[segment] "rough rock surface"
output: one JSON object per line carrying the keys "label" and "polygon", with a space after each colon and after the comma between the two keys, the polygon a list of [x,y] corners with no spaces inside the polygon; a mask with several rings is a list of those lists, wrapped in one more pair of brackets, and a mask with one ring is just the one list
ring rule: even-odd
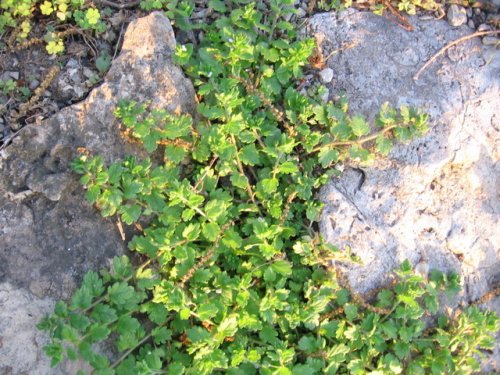
{"label": "rough rock surface", "polygon": [[[50,370],[41,349],[44,343],[43,337],[34,328],[43,315],[50,311],[55,299],[69,297],[85,271],[105,266],[107,259],[124,251],[126,246],[112,220],[103,220],[93,207],[83,200],[83,192],[78,182],[78,177],[70,172],[69,163],[76,155],[77,147],[84,147],[94,155],[101,154],[108,161],[120,158],[127,154],[141,153],[123,139],[113,112],[119,99],[131,99],[139,102],[152,101],[152,106],[166,108],[173,111],[194,112],[194,90],[189,80],[184,77],[181,69],[172,63],[171,57],[175,48],[175,38],[169,21],[159,13],[153,13],[147,17],[135,21],[130,24],[125,35],[122,51],[100,86],[91,92],[85,101],[64,109],[52,117],[23,129],[10,145],[0,153],[0,312],[0,374],[59,374],[58,370]],[[74,373],[67,367],[62,373],[67,374]]]}
{"label": "rough rock surface", "polygon": [[[453,28],[445,21],[422,21],[415,17],[409,19],[416,31],[407,32],[388,19],[371,14],[348,11],[340,14],[321,14],[311,18],[308,33],[323,41],[322,49],[324,53],[349,45],[356,45],[333,56],[327,63],[337,73],[328,87],[333,94],[346,91],[353,113],[362,113],[372,119],[382,103],[387,101],[396,106],[404,104],[422,108],[431,115],[431,129],[427,135],[408,144],[398,145],[387,159],[378,161],[370,167],[348,168],[340,178],[333,180],[320,194],[326,205],[320,222],[321,231],[328,241],[341,246],[349,245],[354,253],[361,258],[363,265],[350,268],[348,274],[351,284],[362,292],[385,284],[391,272],[406,258],[423,270],[430,268],[459,271],[464,281],[463,301],[475,301],[500,282],[499,190],[500,182],[500,103],[499,99],[500,71],[500,57],[485,59],[487,51],[478,38],[457,45],[426,69],[415,82],[413,77],[417,70],[444,45],[471,32],[467,27]],[[500,312],[500,298],[488,302],[488,307]],[[496,366],[500,365],[498,354]]]}

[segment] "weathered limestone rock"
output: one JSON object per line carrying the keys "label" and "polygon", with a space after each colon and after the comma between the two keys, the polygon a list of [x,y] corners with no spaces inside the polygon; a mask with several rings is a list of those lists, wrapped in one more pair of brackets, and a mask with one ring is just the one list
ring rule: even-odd
{"label": "weathered limestone rock", "polygon": [[[404,104],[422,108],[431,115],[431,129],[427,135],[408,144],[396,146],[388,159],[376,161],[373,166],[347,169],[341,177],[332,181],[320,194],[325,206],[320,225],[322,234],[332,243],[344,247],[348,245],[363,262],[362,266],[350,267],[347,273],[352,286],[363,292],[384,285],[395,268],[407,258],[421,271],[436,268],[446,271],[456,270],[463,278],[462,301],[466,303],[477,299],[500,283],[500,55],[482,46],[479,37],[454,46],[424,71],[416,82],[413,77],[420,67],[444,45],[472,32],[466,27],[453,28],[445,21],[423,21],[414,16],[410,20],[416,31],[407,32],[388,19],[371,14],[347,11],[339,15],[321,13],[310,20],[308,33],[323,41],[322,49],[325,53],[354,43],[354,47],[334,55],[327,63],[336,73],[329,90],[334,93],[345,91],[350,101],[352,111],[373,118],[381,104],[387,101],[396,106]],[[485,372],[500,368],[500,344],[484,366]],[[500,297],[488,302],[487,307],[500,313]]]}
{"label": "weathered limestone rock", "polygon": [[[115,160],[127,154],[142,154],[137,148],[123,139],[113,113],[119,100],[130,99],[140,102],[151,101],[153,106],[176,111],[193,113],[195,108],[194,91],[191,83],[171,60],[175,47],[175,41],[170,22],[158,12],[130,23],[124,38],[123,49],[100,86],[91,92],[86,100],[63,110],[38,124],[23,129],[17,138],[0,155],[0,311],[16,315],[16,319],[0,319],[0,346],[9,350],[0,349],[0,374],[58,374],[56,370],[47,370],[46,360],[40,351],[43,341],[35,330],[35,324],[49,311],[54,299],[69,297],[83,274],[90,269],[98,269],[106,265],[107,259],[123,252],[126,247],[113,220],[104,220],[83,198],[84,193],[78,182],[79,177],[70,172],[69,163],[77,154],[77,147],[84,147],[94,155],[100,154],[108,161]],[[30,356],[25,356],[23,348],[29,348]],[[64,374],[73,373],[66,368]]]}
{"label": "weathered limestone rock", "polygon": [[[446,21],[422,21],[415,17],[409,19],[415,28],[415,32],[407,32],[388,19],[371,14],[348,11],[341,14],[321,14],[311,18],[309,34],[323,40],[324,53],[355,43],[354,47],[334,55],[327,63],[337,73],[329,87],[332,93],[346,92],[353,113],[362,113],[372,118],[382,103],[388,101],[395,106],[405,104],[422,108],[431,115],[431,129],[427,135],[406,145],[398,145],[387,159],[375,162],[374,166],[347,169],[341,177],[332,181],[322,192],[321,196],[326,205],[321,218],[321,232],[329,242],[342,246],[349,245],[354,253],[362,259],[363,265],[347,269],[351,285],[363,292],[382,285],[387,281],[391,272],[406,258],[421,269],[434,268],[459,271],[464,281],[463,298],[465,302],[476,300],[500,282],[499,190],[500,182],[500,104],[499,100],[500,58],[485,59],[480,39],[476,38],[455,46],[422,73],[417,82],[412,78],[419,68],[445,44],[471,32],[467,27],[451,28]],[[500,298],[488,302],[488,307],[500,311]]]}

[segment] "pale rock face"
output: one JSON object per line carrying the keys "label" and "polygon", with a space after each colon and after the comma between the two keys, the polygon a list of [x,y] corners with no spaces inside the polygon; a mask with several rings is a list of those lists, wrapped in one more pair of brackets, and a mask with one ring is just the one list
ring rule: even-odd
{"label": "pale rock face", "polygon": [[89,270],[97,270],[107,265],[107,260],[127,249],[113,221],[102,219],[97,211],[83,199],[84,192],[78,181],[79,177],[70,171],[69,162],[77,156],[77,147],[85,147],[94,155],[102,155],[107,162],[118,160],[128,154],[144,155],[137,147],[128,143],[122,135],[113,113],[119,100],[130,99],[139,102],[152,101],[152,106],[187,113],[195,113],[194,87],[171,59],[175,49],[175,38],[169,21],[160,13],[153,13],[130,24],[124,37],[123,50],[112,66],[101,85],[92,91],[86,100],[66,108],[39,124],[26,127],[12,143],[0,153],[0,347],[0,374],[74,374],[76,370],[68,364],[61,369],[50,369],[48,360],[41,352],[47,338],[35,331],[35,326],[45,314],[52,310],[55,299],[69,298],[84,273]]}
{"label": "pale rock face", "polygon": [[[347,11],[340,14],[322,14],[312,17],[307,31],[309,35],[323,38],[322,50],[326,54],[345,45],[356,45],[332,57],[327,63],[336,73],[335,79],[327,86],[333,95],[344,90],[350,100],[352,114],[361,112],[372,119],[381,104],[387,101],[396,106],[405,104],[421,108],[431,114],[429,134],[408,144],[398,145],[387,159],[377,160],[371,167],[353,166],[329,183],[321,192],[320,197],[325,203],[320,225],[321,232],[328,241],[341,247],[349,246],[362,260],[362,265],[346,267],[347,275],[353,287],[362,292],[384,285],[388,280],[392,270],[407,258],[420,269],[434,268],[459,272],[463,281],[462,301],[466,303],[477,299],[500,283],[500,234],[499,230],[500,206],[500,117],[500,58],[486,59],[487,51],[477,37],[454,47],[425,70],[417,81],[412,78],[419,68],[444,45],[471,32],[467,27],[452,28],[444,21],[427,22],[411,16],[415,32],[408,33],[389,20],[369,13]],[[487,307],[500,312],[500,298],[488,302]],[[492,361],[500,362],[498,355]]]}

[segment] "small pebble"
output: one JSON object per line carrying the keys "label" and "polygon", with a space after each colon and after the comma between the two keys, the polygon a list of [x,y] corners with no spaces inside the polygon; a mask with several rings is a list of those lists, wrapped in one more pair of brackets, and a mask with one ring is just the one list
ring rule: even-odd
{"label": "small pebble", "polygon": [[20,73],[16,71],[12,71],[14,72],[9,72],[10,77],[15,80],[19,80],[20,76]]}
{"label": "small pebble", "polygon": [[329,68],[325,68],[319,72],[320,79],[322,83],[329,83],[332,81],[334,74],[334,73],[333,69]]}
{"label": "small pebble", "polygon": [[469,27],[469,28],[474,29],[475,29],[475,25],[473,20],[469,20],[467,24]]}
{"label": "small pebble", "polygon": [[481,13],[481,9],[479,8],[474,8],[474,9],[473,11],[475,15],[480,15]]}
{"label": "small pebble", "polygon": [[20,75],[19,72],[13,71],[5,71],[0,77],[0,79],[5,80],[13,79],[14,80],[19,80]]}
{"label": "small pebble", "polygon": [[36,79],[32,80],[29,84],[29,89],[31,90],[35,90],[40,84],[41,83],[37,80]]}
{"label": "small pebble", "polygon": [[486,31],[490,31],[491,29],[492,28],[488,25],[483,23],[479,25],[477,31],[482,32]]}
{"label": "small pebble", "polygon": [[471,18],[473,14],[472,8],[467,8],[466,10],[466,14],[468,18]]}
{"label": "small pebble", "polygon": [[44,90],[43,96],[46,97],[51,97],[52,95],[50,91],[46,90],[45,92]]}
{"label": "small pebble", "polygon": [[467,19],[466,10],[462,7],[455,4],[451,4],[449,8],[447,14],[448,23],[452,26],[455,27],[461,26],[467,22]]}
{"label": "small pebble", "polygon": [[485,36],[484,38],[483,36],[482,43],[485,45],[497,45],[495,44],[499,43],[499,39],[493,36]]}

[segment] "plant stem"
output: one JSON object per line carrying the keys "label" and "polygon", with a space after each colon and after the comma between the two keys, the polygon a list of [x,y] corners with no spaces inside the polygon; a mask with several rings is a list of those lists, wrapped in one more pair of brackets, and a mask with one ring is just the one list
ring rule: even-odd
{"label": "plant stem", "polygon": [[397,127],[401,127],[401,124],[392,124],[375,133],[365,137],[360,138],[356,140],[350,141],[337,141],[325,144],[317,147],[312,150],[311,153],[319,152],[322,149],[326,147],[332,148],[337,146],[341,146],[360,145],[373,140],[380,136]]}
{"label": "plant stem", "polygon": [[[231,135],[231,140],[234,145],[236,148],[236,162],[240,173],[244,176],[246,176],[240,159],[238,153],[238,147],[234,135]],[[252,202],[257,208],[259,211],[259,215],[263,216],[262,212],[260,209],[260,207],[256,201],[254,195],[255,195],[251,186],[250,182],[248,182],[246,188],[247,192],[249,195]]]}

